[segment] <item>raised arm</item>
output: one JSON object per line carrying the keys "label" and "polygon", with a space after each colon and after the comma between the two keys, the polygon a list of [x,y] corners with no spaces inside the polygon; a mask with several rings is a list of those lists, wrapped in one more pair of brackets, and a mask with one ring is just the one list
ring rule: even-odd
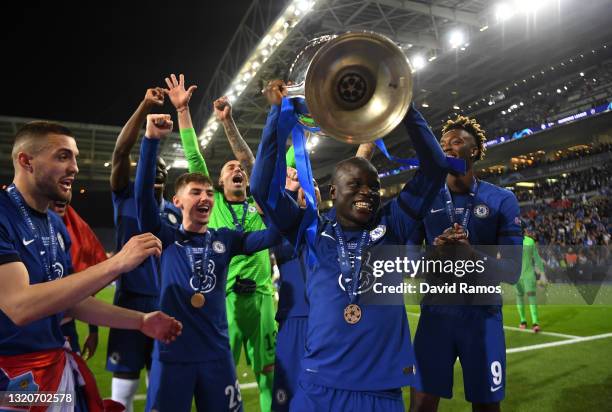
{"label": "raised arm", "polygon": [[448,165],[443,151],[424,118],[415,108],[411,107],[403,122],[410,136],[420,164],[419,169],[411,181],[406,184],[399,196],[399,202],[402,209],[415,219],[422,219],[427,213],[430,205],[445,181],[448,169]]}
{"label": "raised arm", "polygon": [[364,143],[359,145],[357,152],[355,156],[364,158],[370,161],[372,159],[375,147],[375,143]]}
{"label": "raised arm", "polygon": [[159,206],[154,194],[154,185],[157,153],[160,139],[169,134],[172,130],[173,123],[169,115],[159,114],[148,115],[145,136],[141,144],[140,156],[137,168],[135,186],[135,200],[139,225],[142,231],[149,231],[155,233],[159,233],[162,225],[159,213]]}
{"label": "raised arm", "polygon": [[169,89],[164,89],[164,91],[177,111],[180,137],[188,165],[189,172],[199,172],[209,176],[208,170],[203,156],[201,152],[196,133],[192,123],[189,106],[190,99],[197,86],[193,85],[185,90],[185,84],[184,75],[180,73],[178,81],[174,74],[171,74],[169,78],[164,78]]}
{"label": "raised arm", "polygon": [[163,105],[164,99],[163,89],[159,88],[152,88],[147,90],[144,99],[122,129],[117,139],[115,147],[112,156],[112,167],[110,180],[111,190],[115,192],[125,189],[129,183],[131,167],[130,158],[130,154],[134,146],[139,135],[140,129],[144,123],[147,115],[154,107]]}
{"label": "raised arm", "polygon": [[[263,210],[268,219],[284,234],[288,233],[298,228],[303,212],[292,197],[285,192],[284,187],[286,176],[286,159],[284,153],[284,142],[281,148],[277,139],[277,125],[281,107],[277,104],[271,107],[263,132],[250,182],[251,192],[257,203]],[[275,176],[277,171],[282,171],[282,176]],[[279,156],[279,151],[282,151],[283,155]],[[277,166],[277,161],[281,163]]]}
{"label": "raised arm", "polygon": [[216,100],[213,104],[215,115],[218,121],[223,125],[225,133],[234,155],[249,176],[251,172],[255,161],[252,151],[242,137],[236,125],[232,115],[232,107],[228,98],[225,96]]}

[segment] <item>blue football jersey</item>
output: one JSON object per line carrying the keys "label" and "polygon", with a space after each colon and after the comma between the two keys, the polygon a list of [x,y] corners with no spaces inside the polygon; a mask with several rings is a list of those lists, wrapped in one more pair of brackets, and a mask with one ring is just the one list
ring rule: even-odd
{"label": "blue football jersey", "polygon": [[[41,247],[39,242],[35,239],[19,210],[10,198],[7,191],[2,190],[0,194],[0,265],[7,263],[21,261],[25,266],[28,272],[30,284],[36,284],[58,279],[73,272],[69,250],[70,246],[70,239],[64,224],[56,214],[52,212],[44,214],[25,206],[28,213],[37,231],[41,237],[45,247]],[[60,322],[63,317],[63,313],[52,315],[32,322],[22,327],[17,326],[0,310],[0,355],[21,354],[63,347],[64,339],[60,326]],[[57,252],[56,259],[50,262],[52,269],[52,273],[49,277],[45,272],[43,254],[50,255],[50,246],[49,220],[56,235]]]}
{"label": "blue football jersey", "polygon": [[[152,232],[159,237],[163,245],[161,264],[162,278],[160,296],[160,309],[171,316],[175,317],[183,323],[183,333],[170,346],[156,341],[153,357],[166,362],[195,362],[219,359],[225,357],[230,349],[225,300],[225,291],[229,262],[233,256],[244,254],[248,255],[280,243],[280,234],[274,229],[250,232],[235,231],[224,228],[210,229],[205,234],[191,233],[167,224],[162,219],[152,191],[155,173],[155,160],[160,141],[144,138],[141,147],[141,153],[136,175],[135,192],[136,206],[139,224],[143,232]],[[205,303],[202,307],[194,307],[191,303],[191,298],[196,292],[204,295]],[[206,263],[205,251],[207,248],[209,255]]]}
{"label": "blue football jersey", "polygon": [[[314,253],[317,263],[308,265],[306,290],[309,306],[306,348],[301,379],[307,382],[333,388],[357,391],[384,391],[414,384],[417,378],[413,351],[405,308],[401,299],[399,304],[377,305],[363,305],[361,320],[353,325],[346,322],[344,312],[350,301],[341,273],[334,222],[326,217],[319,217],[316,222],[316,237],[307,254]],[[445,179],[447,163],[440,147],[425,121],[417,111],[412,108],[404,121],[422,166],[413,179],[407,183],[399,196],[381,208],[368,227],[369,247],[406,244]],[[297,237],[301,226],[312,223],[301,221],[306,215],[277,183],[284,182],[285,165],[284,148],[286,136],[276,136],[280,108],[274,105],[267,119],[251,179],[251,190],[259,205],[286,237],[296,243],[303,241]],[[351,244],[363,235],[359,232],[345,232],[350,257]],[[359,293],[368,293],[373,284],[372,279],[360,279]]]}
{"label": "blue football jersey", "polygon": [[[136,208],[134,197],[134,185],[131,181],[127,187],[120,191],[112,192],[112,198],[114,210],[114,220],[116,231],[116,250],[119,251],[130,238],[141,233],[138,225]],[[157,272],[157,265],[154,258],[152,257],[147,259],[140,265],[132,271],[121,275],[118,279],[117,284],[118,290],[125,290],[134,293],[151,296],[158,296],[159,292],[159,276]],[[182,219],[181,212],[172,203],[165,200],[162,201],[161,215],[162,220],[174,227],[178,227]]]}
{"label": "blue football jersey", "polygon": [[283,240],[281,245],[272,248],[279,270],[280,276],[280,280],[278,308],[275,320],[280,321],[292,317],[306,317],[308,314],[308,306],[305,289],[306,273],[304,247],[300,248],[299,254],[296,256],[294,247],[288,240]]}
{"label": "blue football jersey", "polygon": [[[469,194],[451,194],[455,217],[455,221],[459,222],[464,215],[466,207],[472,206],[467,226],[468,240],[471,245],[504,245],[515,246],[511,248],[499,248],[505,254],[499,259],[494,256],[488,256],[485,274],[488,278],[485,282],[494,284],[501,282],[515,283],[520,275],[522,248],[522,233],[520,225],[520,211],[517,199],[512,192],[484,181],[478,181],[477,189],[473,200],[468,201]],[[446,190],[444,186],[438,193],[423,221],[409,243],[421,244],[424,239],[427,244],[431,245],[436,237],[442,234],[445,230],[453,225],[448,216],[446,206]],[[481,252],[483,258],[493,248],[473,248]]]}

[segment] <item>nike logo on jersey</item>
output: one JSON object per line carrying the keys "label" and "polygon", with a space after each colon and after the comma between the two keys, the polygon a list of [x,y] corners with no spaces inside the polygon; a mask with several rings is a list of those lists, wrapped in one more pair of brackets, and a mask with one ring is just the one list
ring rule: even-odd
{"label": "nike logo on jersey", "polygon": [[22,238],[23,245],[26,246],[27,246],[33,242],[34,242],[35,239],[26,240],[25,238]]}
{"label": "nike logo on jersey", "polygon": [[430,211],[430,213],[436,213],[444,210],[444,208],[437,209],[433,209],[433,207]]}
{"label": "nike logo on jersey", "polygon": [[499,386],[495,388],[494,387],[490,387],[490,391],[493,392],[495,392],[503,387],[504,386]]}
{"label": "nike logo on jersey", "polygon": [[325,236],[333,240],[334,241],[336,241],[336,239],[330,235],[324,232],[323,233],[322,231],[321,236]]}

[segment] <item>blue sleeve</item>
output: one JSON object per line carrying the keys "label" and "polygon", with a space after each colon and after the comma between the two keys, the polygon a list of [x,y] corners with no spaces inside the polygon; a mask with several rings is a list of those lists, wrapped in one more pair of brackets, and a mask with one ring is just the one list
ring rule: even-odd
{"label": "blue sleeve", "polygon": [[[488,256],[487,271],[488,278],[497,283],[502,282],[514,284],[519,280],[521,274],[522,258],[523,238],[520,223],[520,210],[518,202],[514,194],[510,194],[501,201],[500,208],[500,219],[497,231],[497,245],[503,246],[499,248],[500,257]],[[477,251],[477,256],[482,258],[487,254]]]}
{"label": "blue sleeve", "polygon": [[154,184],[159,143],[159,139],[149,139],[145,137],[142,140],[139,160],[137,165],[134,194],[139,226],[142,233],[150,232],[159,237],[165,247],[173,242],[173,232],[170,226],[162,224],[158,202],[154,194]]}
{"label": "blue sleeve", "polygon": [[161,220],[159,211],[159,207],[154,195],[154,185],[156,166],[156,160],[159,143],[159,139],[151,139],[144,137],[140,147],[140,156],[137,164],[134,194],[139,226],[142,232],[147,232],[158,233],[161,227]]}
{"label": "blue sleeve", "polygon": [[[265,125],[252,173],[250,184],[251,192],[257,203],[264,212],[265,217],[285,235],[293,237],[298,230],[304,212],[298,206],[296,202],[285,190],[281,190],[281,186],[273,185],[275,170],[283,170],[282,186],[284,186],[286,170],[286,161],[284,153],[284,141],[282,149],[282,156],[279,156],[279,143],[277,139],[277,124],[280,111],[280,106],[272,106]],[[270,199],[275,199],[275,205]],[[281,162],[278,166],[276,161]]]}
{"label": "blue sleeve", "polygon": [[449,165],[437,140],[423,116],[412,106],[403,122],[409,134],[420,164],[419,169],[413,178],[404,187],[397,199],[402,210],[414,219],[421,219],[426,216],[429,207],[445,181]]}
{"label": "blue sleeve", "polygon": [[3,217],[0,221],[0,265],[7,263],[16,262],[20,262],[21,258],[17,250],[16,250],[9,234],[8,223],[4,221]]}

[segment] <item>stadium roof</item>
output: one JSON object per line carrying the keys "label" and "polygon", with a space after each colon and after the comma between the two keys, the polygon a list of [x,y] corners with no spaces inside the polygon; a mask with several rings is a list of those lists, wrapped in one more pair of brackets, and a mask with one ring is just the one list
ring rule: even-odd
{"label": "stadium roof", "polygon": [[[512,96],[514,86],[520,89],[542,87],[557,78],[554,67],[572,57],[603,45],[612,38],[612,27],[609,23],[610,0],[557,0],[545,2],[535,15],[518,13],[514,16],[496,16],[498,1],[420,0],[319,0],[312,2],[312,10],[302,14],[297,25],[287,32],[282,41],[256,71],[234,104],[238,126],[252,149],[256,150],[267,109],[261,95],[262,86],[270,79],[284,77],[297,52],[307,41],[320,35],[351,30],[372,30],[386,34],[401,45],[410,59],[424,55],[426,64],[416,72],[415,101],[431,124],[436,127],[453,112],[482,116],[497,108],[486,103],[501,90],[507,99]],[[195,125],[201,131],[210,117],[211,102],[226,92],[248,58],[286,7],[297,7],[308,0],[280,2],[276,0],[255,0],[251,4],[220,59],[212,80],[206,88],[201,86],[192,103]],[[100,126],[67,124],[75,129],[81,151],[81,178],[107,181],[110,168],[103,166],[109,161],[119,128]],[[323,141],[312,154],[315,175],[321,178],[329,174],[331,167],[340,157],[353,155],[355,148],[332,141]],[[213,136],[205,151],[205,156],[213,175],[232,154],[220,127]],[[12,175],[8,148],[11,134],[23,118],[0,118],[1,172],[3,180]],[[175,137],[166,142],[161,151],[169,164],[184,157]],[[409,154],[401,126],[387,139],[392,151],[401,154]],[[449,45],[448,36],[459,29],[464,39],[454,49]],[[172,174],[184,171],[175,167]],[[499,17],[508,19],[499,23]]]}

